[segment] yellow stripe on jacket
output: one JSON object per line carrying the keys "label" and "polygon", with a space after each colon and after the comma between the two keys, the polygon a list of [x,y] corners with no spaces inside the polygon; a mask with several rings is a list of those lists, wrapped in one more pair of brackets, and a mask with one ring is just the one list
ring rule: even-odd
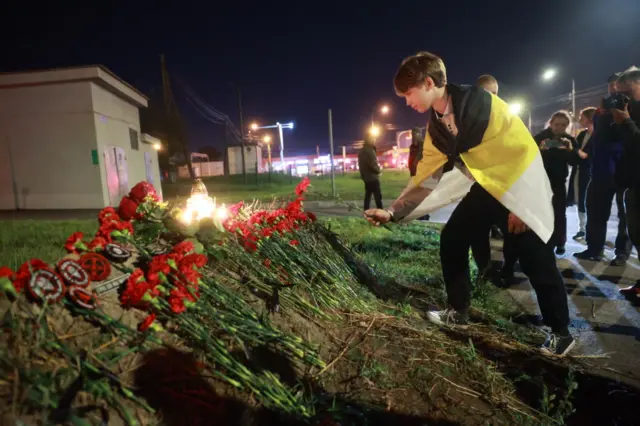
{"label": "yellow stripe on jacket", "polygon": [[549,181],[544,167],[539,149],[530,133],[520,118],[510,112],[506,103],[496,96],[492,96],[490,119],[481,143],[460,156],[476,181],[507,208],[526,223],[546,243],[553,232],[554,219],[551,201],[552,193]]}

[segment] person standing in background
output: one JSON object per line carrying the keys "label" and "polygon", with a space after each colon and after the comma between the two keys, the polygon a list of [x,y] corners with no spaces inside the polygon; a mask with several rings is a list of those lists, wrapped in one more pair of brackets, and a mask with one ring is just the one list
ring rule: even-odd
{"label": "person standing in background", "polygon": [[381,168],[377,160],[375,140],[371,135],[367,134],[365,138],[363,147],[358,154],[358,162],[360,175],[364,183],[365,188],[364,209],[368,210],[370,207],[371,198],[373,195],[377,208],[383,209],[380,181]]}
{"label": "person standing in background", "polygon": [[580,113],[579,120],[580,124],[584,129],[578,135],[576,139],[578,148],[576,153],[579,157],[577,163],[572,169],[569,181],[569,185],[567,199],[567,207],[576,204],[577,208],[579,224],[579,230],[572,238],[577,241],[584,241],[586,236],[586,224],[587,220],[586,199],[587,188],[590,180],[590,171],[591,163],[588,153],[590,140],[593,133],[593,118],[597,109],[594,107],[586,107]]}
{"label": "person standing in background", "polygon": [[553,191],[553,198],[552,202],[555,216],[554,231],[550,243],[556,247],[556,254],[561,255],[565,254],[567,219],[566,215],[567,197],[566,183],[569,172],[568,166],[577,164],[578,160],[576,156],[577,146],[576,140],[569,135],[571,122],[570,114],[565,111],[558,111],[552,115],[547,128],[533,138],[538,144],[542,153],[543,162]]}

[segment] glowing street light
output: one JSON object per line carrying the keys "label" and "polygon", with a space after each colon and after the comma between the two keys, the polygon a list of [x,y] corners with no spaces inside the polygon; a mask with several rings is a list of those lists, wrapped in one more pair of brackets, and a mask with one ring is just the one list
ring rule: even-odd
{"label": "glowing street light", "polygon": [[509,103],[509,110],[512,114],[516,115],[520,115],[524,108],[522,103],[517,101],[515,102]]}
{"label": "glowing street light", "polygon": [[155,143],[154,142],[153,147],[156,151],[160,151],[162,149],[162,145],[159,143]]}
{"label": "glowing street light", "polygon": [[265,135],[263,139],[263,143],[264,142],[268,144],[271,142],[271,136],[269,135]]}
{"label": "glowing street light", "polygon": [[251,130],[254,131],[258,130],[259,128],[258,124],[254,122],[254,123],[251,124],[250,127]]}
{"label": "glowing street light", "polygon": [[385,115],[389,113],[390,111],[390,109],[388,105],[383,105],[380,109],[381,114]]}
{"label": "glowing street light", "polygon": [[554,79],[557,74],[557,70],[553,68],[548,68],[550,69],[545,70],[542,75],[542,79],[545,81],[550,81]]}
{"label": "glowing street light", "polygon": [[380,127],[375,125],[372,125],[369,130],[369,134],[373,137],[375,138],[379,136],[381,132],[380,129]]}

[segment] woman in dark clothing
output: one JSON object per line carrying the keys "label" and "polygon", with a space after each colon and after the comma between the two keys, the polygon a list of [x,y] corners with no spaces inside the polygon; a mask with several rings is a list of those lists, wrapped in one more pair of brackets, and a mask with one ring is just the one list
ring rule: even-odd
{"label": "woman in dark clothing", "polygon": [[586,204],[586,197],[587,189],[590,179],[590,172],[591,162],[587,153],[593,130],[593,117],[597,109],[594,107],[589,107],[582,110],[580,114],[580,124],[584,129],[576,138],[578,147],[577,154],[579,158],[576,165],[572,169],[569,181],[569,186],[567,200],[567,206],[577,205],[579,224],[579,229],[573,239],[577,241],[583,241],[585,237],[587,215]]}
{"label": "woman in dark clothing", "polygon": [[552,202],[555,216],[554,229],[550,242],[556,249],[556,254],[565,255],[566,233],[567,226],[566,219],[567,192],[566,185],[569,170],[568,165],[576,165],[578,161],[578,146],[576,141],[568,132],[571,121],[569,113],[565,111],[558,111],[552,115],[547,128],[538,134],[534,138],[540,148],[544,165],[552,188],[553,194]]}

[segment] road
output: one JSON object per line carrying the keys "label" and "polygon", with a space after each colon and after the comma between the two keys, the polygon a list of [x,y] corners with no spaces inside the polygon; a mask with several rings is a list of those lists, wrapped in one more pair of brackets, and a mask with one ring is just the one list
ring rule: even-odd
{"label": "road", "polygon": [[[571,322],[570,328],[578,343],[572,355],[606,355],[603,359],[594,358],[593,363],[610,368],[611,376],[640,386],[640,308],[635,307],[619,294],[619,289],[633,284],[640,276],[640,266],[635,249],[627,267],[613,267],[608,264],[614,256],[613,250],[608,247],[604,250],[608,261],[597,262],[589,261],[579,261],[571,254],[585,249],[585,245],[573,241],[570,237],[577,232],[577,214],[574,206],[567,211],[569,240],[567,244],[567,255],[558,258],[557,263],[565,280],[569,303]],[[519,269],[516,275],[520,282],[505,292],[505,299],[520,306],[524,313],[540,316],[535,294],[524,274]],[[305,207],[320,215],[345,216],[358,216],[362,214],[355,211],[348,212],[344,207],[322,203],[315,203]],[[617,233],[617,212],[614,204],[608,227],[607,242],[614,241]],[[452,205],[431,214],[431,222],[445,223],[456,205]],[[492,259],[496,262],[502,262],[502,241],[492,239]]]}

